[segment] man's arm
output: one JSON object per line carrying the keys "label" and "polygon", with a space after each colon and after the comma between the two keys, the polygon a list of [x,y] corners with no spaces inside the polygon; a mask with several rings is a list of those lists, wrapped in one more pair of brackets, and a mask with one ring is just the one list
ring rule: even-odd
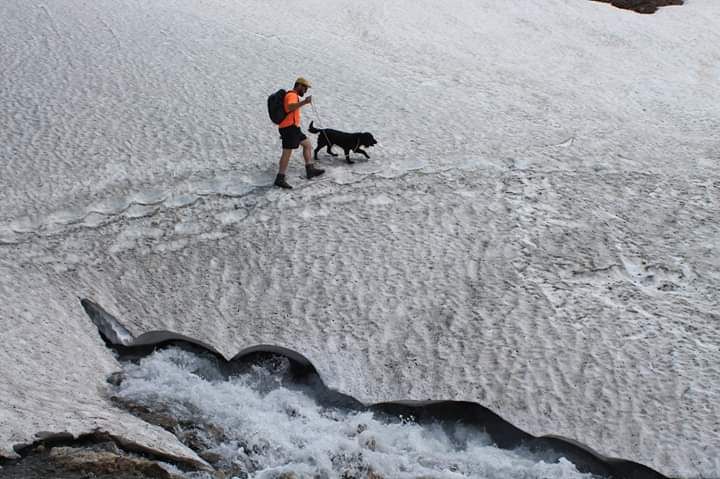
{"label": "man's arm", "polygon": [[310,104],[312,101],[312,96],[310,95],[304,100],[297,103],[293,103],[288,105],[288,113],[290,113],[305,105]]}

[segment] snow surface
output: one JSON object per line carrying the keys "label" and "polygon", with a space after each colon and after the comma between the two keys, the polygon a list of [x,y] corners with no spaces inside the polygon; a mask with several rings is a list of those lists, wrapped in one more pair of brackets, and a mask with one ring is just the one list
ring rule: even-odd
{"label": "snow surface", "polygon": [[[582,442],[600,453],[644,463],[670,476],[720,477],[720,299],[720,143],[720,2],[697,0],[647,16],[579,0],[322,1],[178,0],[27,3],[0,1],[0,192],[0,332],[0,454],[10,456],[14,445],[32,442],[45,432],[78,434],[100,429],[172,455],[198,458],[167,434],[109,405],[105,377],[119,367],[80,306],[79,298],[92,298],[122,321],[132,334],[165,329],[209,343],[228,357],[260,343],[292,349],[311,360],[329,386],[367,402],[412,399],[475,400],[532,434],[556,434]],[[279,138],[265,111],[266,96],[299,74],[311,79],[318,116],[305,107],[304,121],[348,131],[371,131],[381,143],[369,151],[372,159],[350,166],[320,154],[326,177],[306,182],[298,152],[290,164],[291,192],[270,189],[279,156]]]}

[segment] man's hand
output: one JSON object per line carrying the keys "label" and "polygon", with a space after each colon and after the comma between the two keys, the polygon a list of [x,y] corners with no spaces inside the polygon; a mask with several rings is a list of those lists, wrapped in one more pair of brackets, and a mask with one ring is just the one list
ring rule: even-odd
{"label": "man's hand", "polygon": [[308,104],[312,103],[312,95],[309,95],[303,102],[303,104]]}

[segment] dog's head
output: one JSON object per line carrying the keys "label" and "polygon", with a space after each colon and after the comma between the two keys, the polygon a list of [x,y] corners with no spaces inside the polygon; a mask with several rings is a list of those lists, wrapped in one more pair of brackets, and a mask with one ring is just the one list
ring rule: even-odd
{"label": "dog's head", "polygon": [[377,142],[374,138],[372,134],[367,132],[365,132],[360,134],[359,141],[361,146],[369,147],[373,146],[378,143]]}

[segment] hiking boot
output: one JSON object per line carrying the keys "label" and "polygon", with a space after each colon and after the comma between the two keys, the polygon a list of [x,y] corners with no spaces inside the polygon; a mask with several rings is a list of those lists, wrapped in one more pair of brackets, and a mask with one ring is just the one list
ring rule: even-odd
{"label": "hiking boot", "polygon": [[313,163],[306,165],[306,170],[307,178],[310,179],[314,177],[322,175],[325,171],[324,169],[320,169],[315,167]]}
{"label": "hiking boot", "polygon": [[284,174],[277,174],[276,178],[274,182],[274,185],[285,189],[292,189],[292,186],[287,183]]}

